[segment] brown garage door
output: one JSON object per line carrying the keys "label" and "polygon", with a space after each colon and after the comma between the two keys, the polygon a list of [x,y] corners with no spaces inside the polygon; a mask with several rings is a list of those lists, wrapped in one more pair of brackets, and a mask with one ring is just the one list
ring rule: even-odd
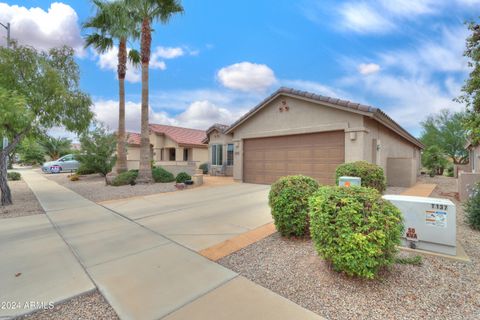
{"label": "brown garage door", "polygon": [[335,168],[340,164],[344,162],[344,139],[345,135],[343,131],[329,132],[250,139],[244,140],[244,154],[243,181],[249,183],[270,184],[283,176],[297,174],[301,174],[313,177],[323,184],[333,184]]}

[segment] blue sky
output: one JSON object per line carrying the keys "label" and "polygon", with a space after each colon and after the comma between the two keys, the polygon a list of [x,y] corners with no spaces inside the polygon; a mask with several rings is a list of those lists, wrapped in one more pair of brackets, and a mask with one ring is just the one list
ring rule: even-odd
{"label": "blue sky", "polygon": [[[382,109],[416,136],[420,133],[420,122],[429,114],[444,108],[461,111],[464,107],[452,101],[460,92],[461,85],[468,74],[468,67],[462,55],[467,32],[464,22],[480,16],[480,0],[458,0],[444,1],[416,0],[340,1],[288,0],[264,1],[183,0],[185,14],[174,17],[168,25],[155,25],[152,48],[153,60],[150,74],[151,106],[151,122],[170,124],[204,129],[215,122],[229,124],[281,86],[287,86],[372,105]],[[81,23],[94,13],[94,6],[86,1],[58,1],[33,0],[0,2],[0,22],[12,22],[12,36],[21,42],[43,49],[65,44],[75,47],[81,71],[81,87],[92,96],[97,118],[115,129],[117,114],[117,83],[114,70],[116,65],[115,51],[100,56],[91,49],[83,50]],[[139,130],[140,72],[130,67],[127,77],[127,128],[133,131]],[[130,47],[138,48],[138,43],[130,43]],[[55,134],[64,134],[60,128]]]}

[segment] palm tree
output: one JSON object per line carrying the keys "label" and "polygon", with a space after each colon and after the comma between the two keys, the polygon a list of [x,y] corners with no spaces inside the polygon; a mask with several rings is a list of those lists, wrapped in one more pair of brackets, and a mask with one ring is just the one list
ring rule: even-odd
{"label": "palm tree", "polygon": [[71,152],[71,140],[64,138],[56,138],[48,136],[38,142],[41,147],[42,147],[45,154],[51,158],[51,160],[56,160],[62,156],[67,154]]}
{"label": "palm tree", "polygon": [[150,148],[149,129],[149,66],[151,50],[151,43],[152,23],[156,21],[166,24],[175,13],[183,13],[183,8],[179,0],[126,0],[127,6],[134,11],[139,23],[141,20],[141,56],[142,78],[142,91],[141,114],[141,138],[140,157],[139,174],[136,183],[148,183],[152,182],[151,158]]}
{"label": "palm tree", "polygon": [[97,9],[96,15],[83,24],[83,28],[92,29],[96,31],[86,37],[86,47],[92,46],[100,53],[104,53],[113,48],[115,41],[118,41],[118,60],[117,73],[119,84],[119,116],[117,136],[117,155],[116,170],[118,174],[127,170],[126,143],[125,120],[125,80],[127,68],[127,58],[135,65],[140,63],[140,57],[139,52],[133,49],[127,52],[127,42],[129,38],[138,39],[140,34],[139,29],[139,24],[130,11],[123,0],[117,0],[113,2],[98,0],[92,0]]}

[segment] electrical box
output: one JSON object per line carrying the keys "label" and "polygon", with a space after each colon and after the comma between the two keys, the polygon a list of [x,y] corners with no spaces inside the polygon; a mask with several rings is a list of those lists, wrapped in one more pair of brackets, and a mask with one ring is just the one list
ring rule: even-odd
{"label": "electrical box", "polygon": [[402,241],[402,246],[435,252],[455,256],[456,254],[456,208],[453,202],[447,199],[396,195],[384,195],[383,198],[389,201],[401,211],[403,216],[405,228]]}
{"label": "electrical box", "polygon": [[358,177],[343,176],[339,178],[339,186],[349,187],[352,186],[361,186],[361,179],[362,178]]}

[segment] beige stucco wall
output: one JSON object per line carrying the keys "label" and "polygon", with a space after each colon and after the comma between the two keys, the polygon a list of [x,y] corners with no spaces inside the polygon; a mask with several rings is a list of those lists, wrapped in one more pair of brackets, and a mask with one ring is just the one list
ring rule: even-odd
{"label": "beige stucco wall", "polygon": [[470,150],[470,159],[471,167],[473,172],[480,173],[480,145],[473,147]]}
{"label": "beige stucco wall", "polygon": [[194,162],[195,160],[197,167],[200,165],[209,161],[209,149],[207,148],[192,148],[192,157]]}
{"label": "beige stucco wall", "polygon": [[480,174],[478,171],[477,173],[473,172],[460,172],[458,176],[458,182],[457,180],[458,185],[458,189],[460,200],[463,201],[467,200],[472,190],[472,189],[475,185],[476,184],[480,182]]}
{"label": "beige stucco wall", "polygon": [[[327,106],[318,105],[318,103],[288,96],[280,96],[269,103],[249,119],[234,130],[233,135],[233,139],[235,147],[234,154],[234,166],[233,175],[235,180],[241,180],[243,175],[243,164],[242,160],[243,146],[243,140],[249,138],[279,136],[287,135],[341,130],[345,131],[345,160],[349,162],[363,159],[364,155],[363,149],[366,132],[363,123],[363,115],[350,112]],[[288,111],[280,111],[280,107],[284,107],[288,105]]]}
{"label": "beige stucco wall", "polygon": [[140,147],[128,145],[127,148],[127,168],[130,170],[139,168],[140,151]]}
{"label": "beige stucco wall", "polygon": [[[365,134],[364,147],[364,159],[370,162],[374,162],[385,170],[388,185],[407,186],[414,184],[419,173],[420,167],[420,148],[413,144],[378,122],[365,116],[365,126],[369,132]],[[404,184],[409,180],[409,185],[397,185],[399,180]],[[378,145],[378,150],[375,151],[375,145]],[[389,159],[391,159],[391,164],[388,166]],[[405,166],[398,165],[403,162]],[[411,165],[408,159],[412,159]],[[403,176],[402,178],[397,176]]]}

